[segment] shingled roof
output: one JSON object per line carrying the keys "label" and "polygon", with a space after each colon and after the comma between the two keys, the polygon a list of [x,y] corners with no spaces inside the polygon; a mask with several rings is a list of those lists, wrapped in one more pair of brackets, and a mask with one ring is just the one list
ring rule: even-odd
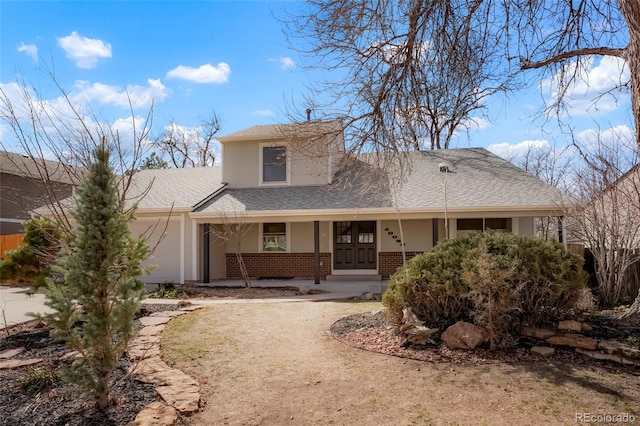
{"label": "shingled roof", "polygon": [[395,185],[367,185],[374,180],[364,173],[350,175],[359,177],[362,184],[335,179],[332,185],[314,186],[226,189],[195,210],[202,213],[280,211],[308,210],[365,209],[370,208],[395,210],[393,200],[397,200],[399,209],[413,211],[438,211],[444,209],[446,188],[447,206],[450,211],[527,209],[552,210],[561,205],[567,195],[483,148],[468,148],[418,152],[410,154],[411,166],[405,182],[396,186],[397,197],[390,192]]}

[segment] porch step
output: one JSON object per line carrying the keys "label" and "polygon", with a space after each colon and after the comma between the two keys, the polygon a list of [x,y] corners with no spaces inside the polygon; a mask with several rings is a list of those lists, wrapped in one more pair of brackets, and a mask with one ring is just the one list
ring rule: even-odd
{"label": "porch step", "polygon": [[326,278],[327,281],[381,281],[382,278],[381,275],[373,275],[368,274],[364,275],[327,275]]}

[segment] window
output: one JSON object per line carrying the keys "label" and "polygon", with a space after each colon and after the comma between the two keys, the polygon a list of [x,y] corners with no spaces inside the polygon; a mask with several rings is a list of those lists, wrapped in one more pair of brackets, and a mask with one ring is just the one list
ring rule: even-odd
{"label": "window", "polygon": [[335,236],[337,244],[352,244],[352,227],[351,222],[336,222],[336,234]]}
{"label": "window", "polygon": [[263,223],[262,247],[263,251],[268,252],[278,251],[282,252],[287,250],[286,227],[286,223]]}
{"label": "window", "polygon": [[457,236],[460,237],[465,236],[473,232],[482,232],[488,230],[511,232],[512,230],[512,222],[511,218],[488,218],[484,219],[457,219]]}
{"label": "window", "polygon": [[262,146],[262,182],[268,183],[277,182],[287,182],[287,171],[286,146]]}

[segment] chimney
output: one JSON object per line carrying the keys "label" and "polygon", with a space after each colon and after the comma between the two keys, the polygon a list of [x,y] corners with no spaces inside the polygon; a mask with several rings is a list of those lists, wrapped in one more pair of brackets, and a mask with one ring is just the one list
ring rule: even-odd
{"label": "chimney", "polygon": [[309,108],[307,109],[306,110],[307,122],[310,122],[311,120],[311,114],[312,110]]}

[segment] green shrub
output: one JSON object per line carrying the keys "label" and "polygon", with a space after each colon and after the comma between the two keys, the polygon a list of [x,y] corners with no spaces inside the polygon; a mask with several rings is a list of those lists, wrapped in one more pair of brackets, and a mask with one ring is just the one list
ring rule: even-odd
{"label": "green shrub", "polygon": [[586,284],[587,277],[582,268],[582,259],[566,251],[563,246],[557,243],[509,233],[485,232],[471,235],[439,244],[432,250],[410,260],[391,277],[389,287],[382,297],[391,321],[397,323],[402,319],[402,307],[410,306],[415,314],[430,326],[443,326],[460,320],[471,321],[487,327],[496,337],[520,325],[541,325],[558,317],[561,313],[574,306]]}
{"label": "green shrub", "polygon": [[61,231],[55,223],[45,219],[31,219],[22,223],[25,231],[24,241],[25,245],[6,252],[7,258],[0,263],[0,277],[2,281],[12,280],[32,284],[34,288],[45,286],[45,280],[51,273],[50,267],[55,261],[55,257],[60,245]]}
{"label": "green shrub", "polygon": [[58,371],[52,367],[48,366],[38,366],[36,367],[32,367],[26,374],[16,381],[16,389],[20,392],[29,395],[35,395],[45,390],[54,386],[60,382],[60,375]]}

